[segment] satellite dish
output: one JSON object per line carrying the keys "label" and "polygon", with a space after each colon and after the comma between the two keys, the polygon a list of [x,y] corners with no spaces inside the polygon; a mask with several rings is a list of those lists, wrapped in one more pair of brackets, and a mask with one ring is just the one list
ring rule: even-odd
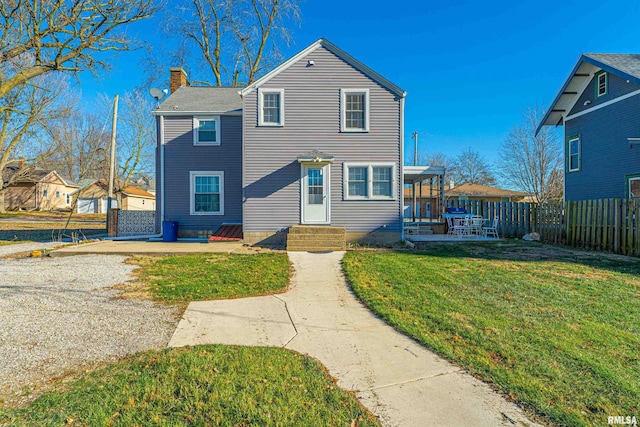
{"label": "satellite dish", "polygon": [[158,101],[164,97],[165,93],[159,89],[155,88],[150,88],[149,93],[150,91],[150,95]]}

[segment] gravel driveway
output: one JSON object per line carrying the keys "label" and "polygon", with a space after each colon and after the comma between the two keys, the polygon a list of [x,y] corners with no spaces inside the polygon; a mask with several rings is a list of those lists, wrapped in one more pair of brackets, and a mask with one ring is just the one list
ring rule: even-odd
{"label": "gravel driveway", "polygon": [[87,255],[59,258],[0,259],[0,400],[16,401],[27,392],[44,384],[48,380],[62,375],[71,368],[88,365],[145,350],[165,348],[178,320],[178,309],[155,304],[149,301],[117,299],[119,292],[108,288],[132,279],[131,272],[136,267],[122,263],[126,258],[119,256]]}

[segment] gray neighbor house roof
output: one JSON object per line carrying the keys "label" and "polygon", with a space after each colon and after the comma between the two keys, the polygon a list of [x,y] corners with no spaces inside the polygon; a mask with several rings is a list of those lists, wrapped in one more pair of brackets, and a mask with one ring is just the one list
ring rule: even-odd
{"label": "gray neighbor house roof", "polygon": [[603,70],[630,81],[637,85],[640,85],[640,54],[600,54],[591,53],[587,54],[582,54],[542,119],[539,124],[536,132],[540,132],[543,126],[555,126],[563,124],[564,113],[569,111],[572,106],[580,95],[579,91],[586,79],[590,79],[592,74],[598,70]]}
{"label": "gray neighbor house roof", "polygon": [[154,115],[199,114],[224,113],[241,113],[242,109],[242,99],[239,92],[242,88],[234,87],[214,87],[192,86],[182,86],[173,93],[154,110]]}

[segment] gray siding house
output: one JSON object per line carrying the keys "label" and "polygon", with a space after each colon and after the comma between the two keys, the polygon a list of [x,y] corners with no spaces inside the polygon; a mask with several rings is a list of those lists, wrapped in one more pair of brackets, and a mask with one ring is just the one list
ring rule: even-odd
{"label": "gray siding house", "polygon": [[404,91],[328,41],[321,39],[249,86],[242,88],[208,88],[187,86],[184,71],[172,68],[172,93],[155,111],[158,131],[157,166],[158,221],[168,220],[179,221],[179,235],[205,236],[224,224],[242,224],[244,240],[249,243],[281,242],[290,226],[304,225],[345,227],[347,241],[393,242],[402,239],[402,181]]}
{"label": "gray siding house", "polygon": [[630,54],[584,54],[580,58],[538,127],[564,125],[565,155],[565,200],[640,197],[640,55]]}

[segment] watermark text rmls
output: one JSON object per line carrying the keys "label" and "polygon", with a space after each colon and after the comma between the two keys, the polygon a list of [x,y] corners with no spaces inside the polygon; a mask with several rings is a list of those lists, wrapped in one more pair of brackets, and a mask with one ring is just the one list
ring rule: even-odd
{"label": "watermark text rmls", "polygon": [[637,426],[637,420],[635,416],[608,416],[608,424],[611,425],[618,425]]}

